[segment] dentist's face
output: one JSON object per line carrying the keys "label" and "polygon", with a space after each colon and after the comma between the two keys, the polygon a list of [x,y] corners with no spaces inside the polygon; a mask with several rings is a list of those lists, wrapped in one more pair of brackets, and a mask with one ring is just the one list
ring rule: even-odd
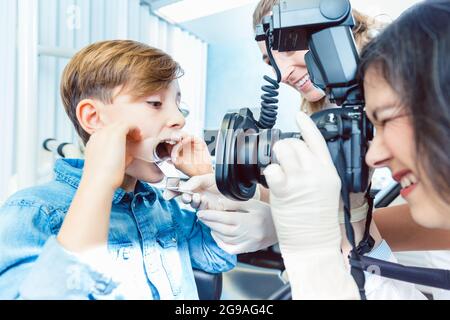
{"label": "dentist's face", "polygon": [[375,67],[369,67],[364,80],[367,115],[373,123],[376,129],[376,135],[366,156],[367,163],[372,167],[376,168],[387,167],[391,170],[394,180],[398,181],[402,187],[401,194],[410,206],[412,217],[417,223],[430,228],[450,228],[450,208],[438,196],[436,192],[431,186],[429,178],[418,161],[414,136],[414,129],[412,123],[412,115],[408,114],[408,109],[402,104],[398,95]]}
{"label": "dentist's face", "polygon": [[[305,99],[310,102],[317,102],[325,96],[324,92],[313,85],[310,79],[305,60],[305,54],[309,51],[281,52],[273,50],[272,51],[275,61],[279,68],[282,76],[282,82],[290,86],[299,92],[303,97]],[[261,41],[258,45],[261,51],[263,61],[270,66],[270,63],[266,48],[265,42]]]}

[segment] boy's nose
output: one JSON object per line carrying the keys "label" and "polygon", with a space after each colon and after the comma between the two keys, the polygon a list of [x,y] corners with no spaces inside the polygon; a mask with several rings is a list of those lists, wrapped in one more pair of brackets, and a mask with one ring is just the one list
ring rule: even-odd
{"label": "boy's nose", "polygon": [[174,110],[171,116],[170,115],[168,121],[167,126],[171,128],[183,128],[185,125],[186,121],[184,116],[181,111],[177,108],[175,112]]}
{"label": "boy's nose", "polygon": [[371,167],[375,168],[379,168],[387,166],[389,161],[393,158],[391,153],[385,144],[382,134],[378,134],[380,135],[375,135],[374,139],[372,142],[366,155],[366,163]]}

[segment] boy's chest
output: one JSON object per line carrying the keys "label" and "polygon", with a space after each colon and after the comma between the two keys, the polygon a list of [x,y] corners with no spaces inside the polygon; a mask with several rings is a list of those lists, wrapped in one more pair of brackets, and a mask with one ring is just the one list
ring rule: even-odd
{"label": "boy's chest", "polygon": [[111,214],[109,240],[109,252],[116,262],[124,278],[127,279],[127,285],[132,294],[162,299],[174,299],[181,298],[186,287],[191,287],[194,280],[187,245],[184,239],[181,239],[177,233],[170,213],[141,206],[137,206],[128,212],[121,210],[113,210]]}

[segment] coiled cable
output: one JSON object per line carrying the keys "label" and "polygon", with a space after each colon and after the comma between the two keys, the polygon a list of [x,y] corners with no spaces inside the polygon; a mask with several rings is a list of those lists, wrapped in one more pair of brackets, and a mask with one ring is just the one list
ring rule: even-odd
{"label": "coiled cable", "polygon": [[268,76],[264,76],[264,80],[270,84],[265,85],[261,88],[265,93],[261,97],[262,101],[261,104],[261,108],[260,117],[257,124],[261,129],[272,129],[276,123],[278,111],[278,104],[279,100],[277,98],[279,94],[278,90],[280,87],[279,83],[281,82],[281,73],[276,63],[272,53],[271,44],[272,40],[272,36],[269,30],[266,33],[266,48],[271,66],[274,68],[277,78],[276,80]]}

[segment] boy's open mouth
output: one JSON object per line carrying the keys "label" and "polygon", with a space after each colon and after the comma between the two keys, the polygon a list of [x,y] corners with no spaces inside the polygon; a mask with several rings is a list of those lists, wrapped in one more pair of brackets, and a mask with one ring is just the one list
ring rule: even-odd
{"label": "boy's open mouth", "polygon": [[180,140],[171,139],[169,140],[165,140],[159,143],[156,147],[154,151],[154,156],[157,161],[157,162],[161,162],[170,160],[172,157],[172,152],[174,148],[180,141]]}

